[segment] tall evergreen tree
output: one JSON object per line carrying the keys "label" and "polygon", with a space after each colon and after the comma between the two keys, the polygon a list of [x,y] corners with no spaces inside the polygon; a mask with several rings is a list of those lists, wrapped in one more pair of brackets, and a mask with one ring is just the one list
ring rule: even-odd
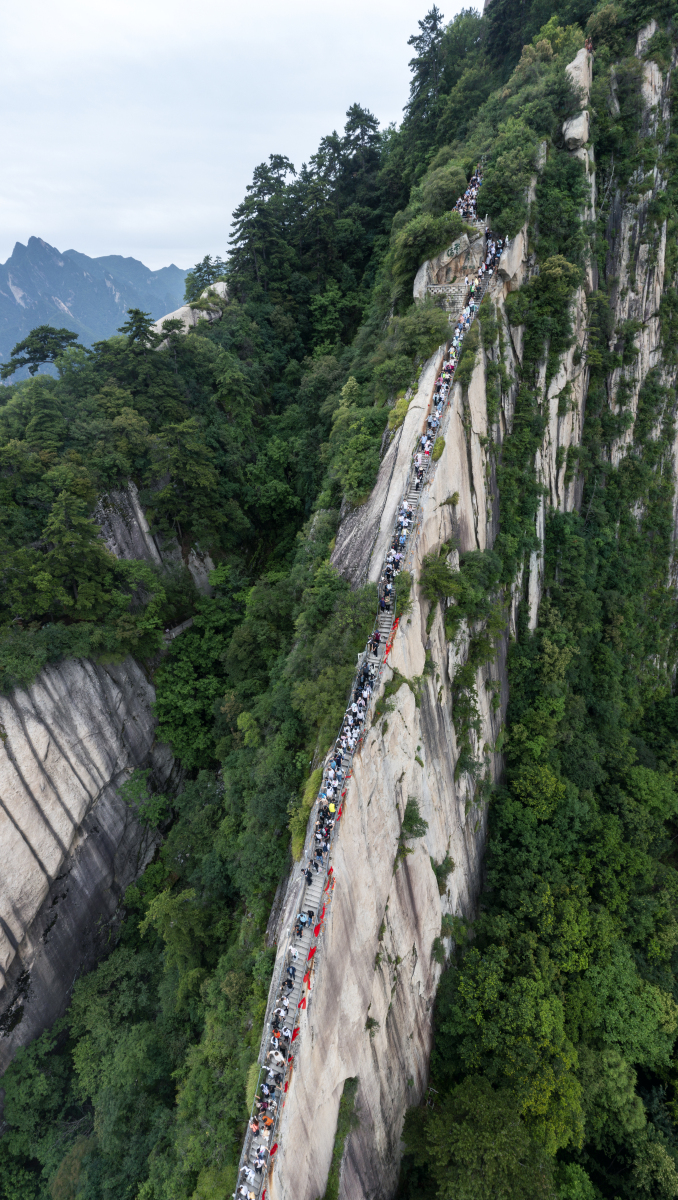
{"label": "tall evergreen tree", "polygon": [[350,106],[346,114],[346,122],[342,147],[343,151],[359,162],[361,171],[365,172],[369,165],[378,166],[380,141],[378,119],[368,110],[356,103]]}
{"label": "tall evergreen tree", "polygon": [[228,265],[226,261],[217,256],[213,257],[208,253],[204,258],[189,271],[185,280],[185,302],[189,303],[198,299],[202,291],[218,280],[225,279]]}
{"label": "tall evergreen tree", "polygon": [[133,347],[137,350],[144,351],[148,348],[153,348],[160,342],[161,338],[154,329],[154,323],[149,313],[146,313],[139,309],[133,308],[128,310],[127,321],[117,330],[127,337],[129,347]]}
{"label": "tall evergreen tree", "polygon": [[63,441],[65,425],[60,398],[53,389],[53,381],[44,376],[28,384],[30,404],[32,414],[25,431],[25,439],[31,448],[40,451],[57,451]]}
{"label": "tall evergreen tree", "polygon": [[289,159],[281,155],[271,155],[268,162],[255,167],[252,184],[247,185],[247,196],[233,213],[233,233],[230,241],[232,249],[230,275],[243,283],[255,281],[265,294],[270,286],[285,274],[285,264],[289,265],[291,249],[286,238],[285,201],[285,180],[288,175],[296,175],[296,171]]}
{"label": "tall evergreen tree", "polygon": [[434,111],[440,92],[443,74],[443,55],[442,51],[445,26],[442,12],[434,5],[424,18],[418,22],[420,32],[411,36],[407,43],[415,49],[415,55],[410,61],[409,65],[413,75],[410,86],[410,96],[406,111],[408,116],[422,121],[427,121]]}

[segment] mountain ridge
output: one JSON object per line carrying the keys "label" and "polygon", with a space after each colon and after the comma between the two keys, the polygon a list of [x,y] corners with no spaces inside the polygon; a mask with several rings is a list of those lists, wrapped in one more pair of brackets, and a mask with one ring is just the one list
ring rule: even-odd
{"label": "mountain ridge", "polygon": [[0,361],[7,361],[13,346],[38,325],[47,324],[65,327],[77,333],[85,345],[113,336],[130,308],[141,308],[155,319],[176,308],[182,302],[186,272],[174,264],[153,272],[137,259],[118,255],[106,255],[95,258],[73,249],[62,252],[41,238],[31,236],[26,245],[17,241],[9,258],[0,267]]}

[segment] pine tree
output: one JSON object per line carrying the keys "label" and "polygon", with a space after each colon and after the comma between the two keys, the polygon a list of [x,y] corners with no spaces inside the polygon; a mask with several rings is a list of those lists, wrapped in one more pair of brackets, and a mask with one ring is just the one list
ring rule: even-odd
{"label": "pine tree", "polygon": [[32,449],[51,452],[57,451],[63,442],[65,426],[63,418],[60,400],[53,390],[54,382],[45,377],[27,383],[25,394],[29,399],[32,414],[25,431],[25,439]]}
{"label": "pine tree", "polygon": [[198,299],[201,293],[212,284],[219,280],[226,279],[228,265],[226,261],[208,254],[189,271],[185,280],[185,292],[184,299],[186,304]]}
{"label": "pine tree", "polygon": [[155,331],[153,319],[150,314],[136,308],[130,308],[127,314],[128,319],[117,331],[127,337],[129,347],[145,353],[147,349],[156,347],[163,338]]}
{"label": "pine tree", "polygon": [[420,33],[411,36],[407,43],[415,49],[415,55],[409,64],[413,74],[410,87],[410,96],[406,111],[408,118],[426,122],[435,110],[441,86],[443,71],[443,52],[444,19],[442,13],[435,4],[422,20],[418,22]]}
{"label": "pine tree", "polygon": [[297,175],[294,166],[284,155],[270,155],[268,163],[259,164],[255,169],[252,183],[245,188],[248,194],[233,214],[232,252],[229,275],[242,278],[243,283],[255,280],[264,292],[268,291],[272,283],[282,281],[294,255],[286,236],[286,212],[285,179],[288,174]]}
{"label": "pine tree", "polygon": [[64,489],[56,498],[42,534],[46,552],[32,555],[32,565],[21,605],[22,615],[67,614],[73,617],[95,619],[105,616],[111,601],[110,590],[117,561],[102,542],[100,531],[88,515],[85,502]]}
{"label": "pine tree", "polygon": [[334,170],[334,163],[330,164],[317,155],[312,157],[310,167],[304,164],[291,189],[292,211],[292,221],[297,230],[297,249],[301,266],[315,276],[315,281],[319,284],[324,283],[333,255],[333,246],[337,208],[334,198],[334,187],[325,167]]}
{"label": "pine tree", "polygon": [[358,104],[353,104],[346,113],[347,117],[342,145],[343,153],[357,159],[360,164],[360,169],[364,173],[369,165],[378,165],[380,143],[379,126],[378,119],[368,110],[364,109]]}
{"label": "pine tree", "polygon": [[64,328],[57,329],[46,324],[32,330],[26,338],[15,346],[11,352],[11,360],[0,368],[0,378],[5,379],[9,377],[19,368],[28,366],[30,375],[34,376],[42,364],[55,361],[58,356],[62,354],[67,347],[78,340],[78,334]]}
{"label": "pine tree", "polygon": [[377,207],[376,180],[380,162],[381,138],[378,119],[369,111],[354,103],[346,113],[346,121],[342,143],[342,168],[339,193],[342,205],[358,204],[362,207],[373,208]]}

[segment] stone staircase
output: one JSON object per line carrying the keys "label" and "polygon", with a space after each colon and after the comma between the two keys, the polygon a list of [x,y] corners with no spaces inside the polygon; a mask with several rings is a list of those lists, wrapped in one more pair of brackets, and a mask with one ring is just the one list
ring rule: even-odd
{"label": "stone staircase", "polygon": [[[430,296],[445,296],[444,308],[447,313],[450,324],[454,324],[463,308],[468,290],[464,280],[456,280],[450,283],[436,284],[428,284],[427,291]],[[484,222],[476,220],[465,223],[476,231],[476,235],[484,235],[486,226]]]}
{"label": "stone staircase", "polygon": [[[330,850],[317,860],[318,871],[312,869],[311,882],[304,885],[299,911],[314,914],[299,937],[295,933],[296,918],[291,930],[287,931],[287,949],[281,962],[275,986],[271,988],[259,1058],[260,1068],[256,1091],[260,1096],[262,1083],[269,1086],[275,1102],[271,1131],[267,1134],[261,1126],[258,1134],[251,1131],[253,1108],[240,1162],[235,1198],[266,1200],[266,1180],[277,1146],[275,1138],[285,1097],[294,1067],[294,1042],[299,1030],[298,1022],[300,1010],[310,1004],[310,987],[311,957],[315,954],[326,907],[330,900],[333,870],[329,863],[332,845],[337,830],[335,825],[330,841]],[[375,626],[381,636],[376,655],[369,645],[365,656],[359,657],[359,667],[365,659],[375,668],[372,696],[366,710],[363,731],[353,753],[358,753],[365,732],[370,726],[370,713],[377,693],[387,645],[392,635],[395,621],[397,581],[395,576],[391,609],[379,613]],[[442,429],[442,424],[432,436],[431,454],[421,481],[417,482],[414,459],[419,443],[414,447],[409,478],[397,512],[407,500],[412,510],[405,547],[406,555],[402,569],[411,567],[415,536],[418,529],[421,497],[433,467],[433,449]],[[287,1018],[281,1023],[292,1035],[290,1039],[279,1039],[286,1061],[283,1067],[274,1067],[271,1056],[275,1050],[272,1021],[275,1009],[280,1008],[283,994],[287,994],[289,1003]],[[339,790],[341,797],[336,815],[338,823],[348,782],[351,776],[354,755],[342,752],[342,779]],[[490,282],[487,277],[475,297],[478,307]],[[316,799],[310,820],[316,817],[319,803]],[[311,838],[311,856],[315,851],[315,834]],[[282,986],[289,977],[293,986],[289,989]],[[259,1150],[261,1151],[260,1172],[256,1170]],[[484,231],[484,223],[474,222],[475,227]],[[310,985],[304,995],[305,982]],[[478,315],[476,307],[472,320]]]}
{"label": "stone staircase", "polygon": [[[292,936],[273,998],[273,1009],[268,1012],[260,1057],[261,1067],[256,1094],[261,1095],[261,1086],[264,1082],[272,1093],[275,1110],[269,1110],[274,1122],[270,1133],[260,1124],[260,1130],[246,1139],[245,1150],[240,1162],[238,1188],[245,1186],[247,1195],[259,1200],[265,1181],[269,1156],[273,1146],[279,1113],[288,1084],[289,1066],[282,1068],[277,1067],[272,1057],[278,1046],[280,1053],[288,1057],[291,1047],[290,1039],[282,1036],[277,1040],[273,1035],[273,1010],[281,1007],[284,996],[288,1001],[288,1016],[281,1018],[282,1028],[294,1032],[303,992],[309,952],[315,939],[314,933],[323,904],[326,881],[327,865],[324,861],[318,871],[312,871],[312,882],[304,887],[301,911],[310,918],[301,935]],[[291,990],[283,984],[291,970],[294,974]],[[258,1159],[261,1150],[265,1155],[263,1163]]]}

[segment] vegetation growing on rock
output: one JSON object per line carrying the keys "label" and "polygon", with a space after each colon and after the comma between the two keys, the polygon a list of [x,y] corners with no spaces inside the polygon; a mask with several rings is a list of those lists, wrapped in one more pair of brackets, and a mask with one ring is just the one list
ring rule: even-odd
{"label": "vegetation growing on rock", "polygon": [[[407,1115],[401,1197],[556,1195],[562,1198],[678,1196],[675,1041],[678,1030],[676,875],[672,846],[678,809],[675,596],[671,585],[677,234],[673,133],[644,127],[634,36],[651,17],[661,24],[646,53],[667,72],[675,39],[672,10],[660,4],[532,5],[494,0],[484,18],[467,9],[447,26],[432,9],[414,42],[412,93],[402,129],[384,131],[356,104],[300,174],[279,154],[260,166],[235,217],[231,259],[199,263],[189,278],[189,299],[222,274],[231,296],[219,321],[157,342],[143,313],[132,312],[118,339],[57,355],[58,379],[39,377],[8,387],[1,410],[3,686],[29,682],[44,663],[67,655],[152,656],[166,624],[195,617],[156,673],[160,728],[189,774],[171,809],[145,795],[141,815],[169,823],[160,855],[128,893],[121,941],[96,971],[76,984],[67,1017],[19,1056],[5,1078],[5,1133],[0,1143],[1,1200],[216,1200],[234,1187],[250,1068],[258,1049],[272,960],[263,937],[274,892],[301,840],[317,763],[339,722],[356,658],[374,618],[374,588],[353,592],[328,564],[341,503],[358,503],[374,482],[386,429],[404,418],[404,392],[447,332],[446,316],[432,303],[410,304],[414,273],[460,226],[450,207],[480,156],[487,155],[482,196],[494,228],[512,237],[527,219],[537,270],[505,305],[511,329],[524,331],[511,433],[495,449],[500,502],[499,534],[491,551],[462,554],[458,572],[447,565],[450,545],[428,557],[418,586],[431,605],[443,604],[447,637],[470,633],[469,659],[453,681],[460,772],[474,773],[475,677],[506,620],[507,591],[537,545],[535,518],[542,491],[534,466],[545,428],[544,393],[572,339],[571,301],[584,276],[589,244],[600,275],[588,302],[586,423],[578,460],[567,465],[583,484],[580,513],[551,513],[546,528],[544,597],[534,633],[522,606],[511,652],[506,781],[491,798],[488,889],[470,940],[450,921],[440,932],[457,943],[438,996],[432,1078],[441,1100]],[[628,406],[638,330],[631,321],[616,329],[614,281],[606,274],[615,213],[641,198],[644,238],[668,221],[667,286],[661,304],[665,362],[646,373],[635,419]],[[136,482],[158,539],[208,548],[216,564],[212,597],[197,597],[188,572],[115,561],[102,547],[92,515],[97,496],[131,478]],[[602,200],[594,229],[581,226],[586,181],[582,164],[563,149],[561,126],[580,106],[564,68],[589,33],[596,44],[592,126]],[[466,387],[479,355],[486,355],[488,422],[493,427],[510,387],[497,317],[487,302],[458,369]],[[425,829],[413,800],[402,823],[400,860]],[[531,209],[526,196],[543,143],[548,148]],[[629,429],[629,449],[613,466],[611,447]],[[441,893],[452,866],[446,858],[434,868]]]}

